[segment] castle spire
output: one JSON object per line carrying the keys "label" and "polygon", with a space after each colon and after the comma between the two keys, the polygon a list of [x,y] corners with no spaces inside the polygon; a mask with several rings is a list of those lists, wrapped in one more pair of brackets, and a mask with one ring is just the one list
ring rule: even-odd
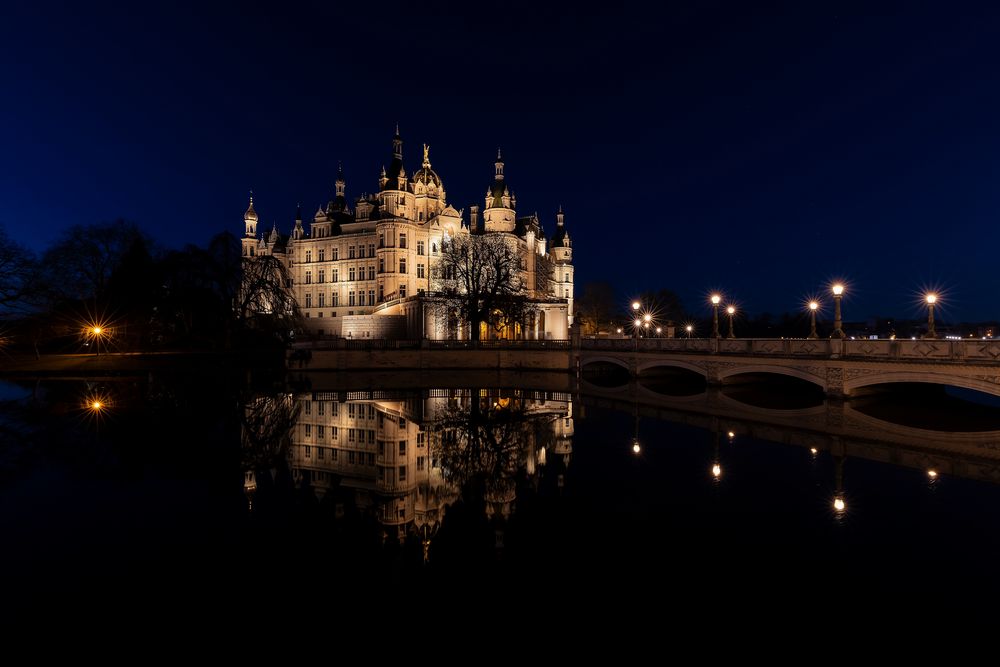
{"label": "castle spire", "polygon": [[504,179],[504,175],[503,171],[504,167],[504,163],[501,155],[501,151],[498,146],[497,155],[497,159],[495,163],[495,177],[497,181],[501,181]]}
{"label": "castle spire", "polygon": [[393,138],[393,152],[394,158],[398,159],[402,159],[402,140],[400,135],[398,123],[396,125],[395,134]]}

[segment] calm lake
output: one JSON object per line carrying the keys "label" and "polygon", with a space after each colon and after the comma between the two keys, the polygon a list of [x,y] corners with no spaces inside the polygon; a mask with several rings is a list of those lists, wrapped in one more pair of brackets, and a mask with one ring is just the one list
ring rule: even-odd
{"label": "calm lake", "polygon": [[844,404],[780,390],[679,391],[644,385],[602,387],[560,379],[450,375],[447,381],[319,373],[255,380],[208,376],[197,381],[169,376],[107,381],[52,380],[0,386],[0,555],[14,595],[133,596],[147,604],[158,596],[207,593],[226,599],[307,599],[381,589],[432,592],[458,587],[471,591],[518,590],[543,579],[547,588],[628,598],[641,588],[691,601],[767,595],[825,605],[832,598],[894,591],[972,600],[997,583],[1000,539],[1000,409],[951,395],[906,391]]}

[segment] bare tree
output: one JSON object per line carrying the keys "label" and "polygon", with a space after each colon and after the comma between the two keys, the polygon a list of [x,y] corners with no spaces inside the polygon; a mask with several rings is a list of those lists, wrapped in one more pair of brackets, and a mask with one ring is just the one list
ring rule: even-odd
{"label": "bare tree", "polygon": [[289,288],[290,282],[286,268],[280,260],[269,255],[244,258],[242,265],[242,274],[234,305],[234,314],[238,323],[248,328],[263,329],[272,328],[274,332],[284,339],[288,333],[298,329],[300,315],[297,303]]}
{"label": "bare tree", "polygon": [[35,281],[37,264],[33,253],[9,238],[4,230],[0,227],[0,315],[8,315],[22,312],[28,309],[35,293]]}
{"label": "bare tree", "polygon": [[522,278],[520,260],[516,247],[500,234],[482,235],[463,235],[450,240],[443,249],[441,261],[436,265],[432,276],[435,290],[438,294],[437,307],[445,318],[456,312],[461,321],[470,324],[470,338],[479,340],[481,323],[487,323],[497,330],[523,320],[527,307],[527,287]]}
{"label": "bare tree", "polygon": [[592,282],[585,285],[583,292],[578,301],[578,312],[584,334],[598,334],[605,327],[610,327],[611,320],[616,310],[616,304],[614,290],[608,282]]}
{"label": "bare tree", "polygon": [[129,250],[139,243],[150,248],[151,244],[135,223],[119,219],[113,222],[87,226],[75,225],[65,231],[58,242],[45,252],[44,266],[58,267],[58,281],[53,281],[48,286],[55,296],[68,299],[94,298],[101,300],[105,296],[111,276]]}

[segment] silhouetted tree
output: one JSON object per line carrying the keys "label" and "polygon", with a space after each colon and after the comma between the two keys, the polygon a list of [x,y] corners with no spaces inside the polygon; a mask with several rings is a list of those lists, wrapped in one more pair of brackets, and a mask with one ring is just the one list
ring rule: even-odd
{"label": "silhouetted tree", "polygon": [[35,281],[37,277],[37,263],[33,252],[16,242],[7,235],[4,229],[0,227],[0,316],[7,316],[26,312],[36,302]]}
{"label": "silhouetted tree", "polygon": [[523,321],[528,309],[527,288],[522,279],[520,269],[520,258],[516,248],[499,234],[483,235],[464,235],[450,240],[442,250],[441,260],[435,268],[432,276],[439,299],[436,305],[444,319],[456,312],[461,321],[470,325],[470,338],[479,340],[481,323],[486,322],[496,330]]}
{"label": "silhouetted tree", "polygon": [[152,244],[135,223],[120,219],[113,222],[86,226],[75,225],[64,231],[57,242],[45,252],[42,265],[53,269],[46,274],[51,276],[45,285],[54,298],[65,300],[93,299],[102,303],[106,297],[111,276],[128,253],[139,245],[150,248]]}
{"label": "silhouetted tree", "polygon": [[584,334],[596,334],[601,331],[608,331],[611,327],[611,321],[617,310],[614,290],[610,284],[603,282],[590,282],[585,285],[581,295],[577,301],[577,316]]}

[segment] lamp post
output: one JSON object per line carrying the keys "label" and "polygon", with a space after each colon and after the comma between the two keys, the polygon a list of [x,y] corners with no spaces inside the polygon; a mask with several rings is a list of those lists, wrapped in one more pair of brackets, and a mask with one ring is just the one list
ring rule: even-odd
{"label": "lamp post", "polygon": [[639,333],[641,329],[642,324],[642,320],[640,318],[636,318],[633,323],[634,325],[634,345],[635,349],[638,349],[638,345]]}
{"label": "lamp post", "polygon": [[832,286],[832,291],[834,296],[835,306],[835,315],[834,330],[831,334],[831,338],[844,338],[845,335],[842,329],[841,301],[844,290],[843,284],[838,283]]}
{"label": "lamp post", "polygon": [[810,311],[810,323],[811,327],[808,339],[817,339],[818,335],[816,325],[816,312],[819,306],[817,301],[814,300],[809,302],[808,306]]}
{"label": "lamp post", "polygon": [[692,337],[693,329],[693,325],[688,324],[685,328],[687,335],[689,339]]}
{"label": "lamp post", "polygon": [[928,306],[928,330],[924,338],[931,339],[937,338],[936,337],[934,314],[934,310],[937,299],[936,293],[929,293],[924,297]]}
{"label": "lamp post", "polygon": [[735,307],[731,305],[727,307],[726,311],[728,315],[728,319],[729,329],[727,338],[731,339],[735,338],[733,321],[736,310]]}
{"label": "lamp post", "polygon": [[717,294],[713,294],[710,299],[713,306],[713,331],[712,336],[715,338],[720,338],[718,317],[719,305],[721,301],[721,296]]}
{"label": "lamp post", "polygon": [[99,358],[99,351],[100,338],[103,331],[102,327],[98,326],[95,326],[90,329],[95,341],[96,354]]}

